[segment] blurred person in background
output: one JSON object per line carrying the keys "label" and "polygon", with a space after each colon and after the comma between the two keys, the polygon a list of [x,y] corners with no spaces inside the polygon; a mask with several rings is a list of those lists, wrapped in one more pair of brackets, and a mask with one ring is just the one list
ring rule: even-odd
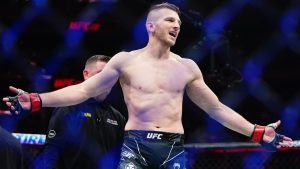
{"label": "blurred person in background", "polygon": [[[105,99],[109,91],[98,96],[91,98],[84,102],[73,106],[55,108],[51,117],[48,128],[48,133],[46,139],[46,144],[44,149],[40,156],[32,163],[32,168],[39,169],[81,169],[85,168],[90,169],[116,168],[119,159],[125,124],[126,122],[125,117],[108,103]],[[110,59],[110,57],[103,55],[94,55],[87,60],[83,72],[84,81],[98,73],[100,73]]]}

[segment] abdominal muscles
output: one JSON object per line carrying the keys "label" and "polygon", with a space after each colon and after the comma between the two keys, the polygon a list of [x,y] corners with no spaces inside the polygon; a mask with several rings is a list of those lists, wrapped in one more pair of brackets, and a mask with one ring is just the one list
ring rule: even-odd
{"label": "abdominal muscles", "polygon": [[144,91],[140,88],[137,89],[133,88],[129,89],[127,85],[127,89],[125,86],[124,95],[125,101],[127,105],[129,115],[128,121],[126,125],[125,130],[143,130],[160,131],[176,133],[183,133],[183,129],[181,120],[182,114],[182,99],[183,91],[171,91],[159,90],[148,92]]}

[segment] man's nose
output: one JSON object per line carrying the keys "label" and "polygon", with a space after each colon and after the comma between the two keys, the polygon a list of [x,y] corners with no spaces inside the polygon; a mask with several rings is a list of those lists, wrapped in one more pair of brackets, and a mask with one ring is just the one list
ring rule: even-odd
{"label": "man's nose", "polygon": [[177,21],[176,23],[175,21],[174,28],[176,31],[179,30],[180,30],[180,25]]}
{"label": "man's nose", "polygon": [[180,25],[178,24],[174,24],[173,28],[174,28],[175,31],[180,30]]}

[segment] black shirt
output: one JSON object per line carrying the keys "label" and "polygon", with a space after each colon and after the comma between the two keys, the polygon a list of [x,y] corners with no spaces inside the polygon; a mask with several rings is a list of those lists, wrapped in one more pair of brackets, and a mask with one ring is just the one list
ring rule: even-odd
{"label": "black shirt", "polygon": [[22,169],[23,167],[22,148],[20,143],[18,139],[17,139],[10,133],[0,127],[0,168],[3,169]]}
{"label": "black shirt", "polygon": [[45,148],[41,156],[35,161],[35,168],[52,168],[55,164],[57,168],[64,169],[81,169],[85,168],[92,169],[102,169],[107,168],[111,169],[116,168],[119,160],[120,152],[120,148],[122,143],[124,128],[126,121],[123,115],[106,102],[100,103],[93,99],[90,99],[78,105],[60,108],[55,109],[50,120]]}

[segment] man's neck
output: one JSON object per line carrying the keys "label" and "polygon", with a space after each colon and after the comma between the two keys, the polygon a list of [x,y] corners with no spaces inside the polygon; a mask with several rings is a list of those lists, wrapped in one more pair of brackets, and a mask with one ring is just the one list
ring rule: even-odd
{"label": "man's neck", "polygon": [[151,57],[154,57],[160,59],[166,59],[170,57],[170,46],[164,45],[160,42],[154,41],[149,41],[147,45],[144,49],[146,52],[151,54]]}

